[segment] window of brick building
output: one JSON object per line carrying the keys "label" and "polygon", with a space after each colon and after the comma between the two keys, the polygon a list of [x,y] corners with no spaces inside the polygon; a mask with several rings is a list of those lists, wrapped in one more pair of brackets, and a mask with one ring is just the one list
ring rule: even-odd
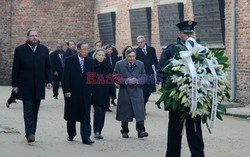
{"label": "window of brick building", "polygon": [[142,35],[146,38],[146,42],[149,44],[151,44],[151,8],[149,7],[145,7],[147,8],[131,9],[129,10],[130,20],[131,33],[132,43],[133,46],[137,45],[137,39],[136,41],[137,36]]}
{"label": "window of brick building", "polygon": [[225,15],[224,11],[225,7],[225,1],[223,0],[192,0],[193,11],[194,15],[194,20],[198,22],[198,24],[196,28],[196,34],[198,38],[200,38],[201,43],[206,44],[208,47],[213,48],[223,48],[225,44]]}
{"label": "window of brick building", "polygon": [[116,13],[114,12],[107,12],[109,13],[104,13],[98,14],[98,22],[100,37],[100,41],[101,39],[104,45],[109,44],[115,45],[116,37],[115,39],[116,33]]}
{"label": "window of brick building", "polygon": [[174,3],[170,4],[158,5],[158,10],[159,26],[160,44],[160,45],[165,47],[165,46],[176,42],[178,28],[175,25],[180,22],[184,20],[184,7],[183,3]]}

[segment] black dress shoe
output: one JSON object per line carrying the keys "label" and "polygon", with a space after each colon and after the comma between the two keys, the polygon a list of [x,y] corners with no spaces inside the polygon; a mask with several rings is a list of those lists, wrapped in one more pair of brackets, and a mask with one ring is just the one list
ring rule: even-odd
{"label": "black dress shoe", "polygon": [[15,100],[11,103],[17,103],[17,101]]}
{"label": "black dress shoe", "polygon": [[129,138],[129,137],[128,133],[122,133],[122,138]]}
{"label": "black dress shoe", "polygon": [[143,131],[143,132],[138,133],[138,138],[141,138],[149,136],[148,135],[148,133]]}
{"label": "black dress shoe", "polygon": [[94,143],[95,142],[90,139],[86,140],[88,141],[84,141],[81,143],[90,145]]}
{"label": "black dress shoe", "polygon": [[74,138],[72,137],[68,137],[67,140],[69,141],[73,141]]}
{"label": "black dress shoe", "polygon": [[10,104],[8,100],[6,103],[6,107],[9,108],[10,106]]}
{"label": "black dress shoe", "polygon": [[97,132],[97,133],[94,134],[94,138],[99,139],[104,139],[104,138],[101,134]]}
{"label": "black dress shoe", "polygon": [[58,97],[56,96],[54,96],[54,99],[58,99]]}
{"label": "black dress shoe", "polygon": [[35,141],[35,135],[31,134],[31,135],[26,136],[27,142],[30,143]]}

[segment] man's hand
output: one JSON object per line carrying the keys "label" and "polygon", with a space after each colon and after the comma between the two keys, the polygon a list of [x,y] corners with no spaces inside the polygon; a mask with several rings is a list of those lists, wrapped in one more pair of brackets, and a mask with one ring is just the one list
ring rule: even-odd
{"label": "man's hand", "polygon": [[136,78],[132,78],[133,82],[133,84],[138,84],[138,79]]}
{"label": "man's hand", "polygon": [[58,76],[58,72],[56,70],[54,73],[55,76]]}
{"label": "man's hand", "polygon": [[16,93],[20,92],[19,91],[19,88],[17,87],[13,87],[13,91]]}
{"label": "man's hand", "polygon": [[52,84],[50,83],[49,82],[46,86],[47,89],[51,89],[52,88]]}
{"label": "man's hand", "polygon": [[71,93],[69,92],[64,94],[66,98],[70,98],[71,97]]}
{"label": "man's hand", "polygon": [[128,78],[128,83],[129,85],[133,85],[138,83],[138,80],[135,78]]}

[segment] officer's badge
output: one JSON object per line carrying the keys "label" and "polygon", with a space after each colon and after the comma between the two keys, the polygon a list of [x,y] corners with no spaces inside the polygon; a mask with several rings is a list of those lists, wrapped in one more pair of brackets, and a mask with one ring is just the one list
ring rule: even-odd
{"label": "officer's badge", "polygon": [[188,21],[188,25],[192,26],[190,25],[192,25],[192,21]]}

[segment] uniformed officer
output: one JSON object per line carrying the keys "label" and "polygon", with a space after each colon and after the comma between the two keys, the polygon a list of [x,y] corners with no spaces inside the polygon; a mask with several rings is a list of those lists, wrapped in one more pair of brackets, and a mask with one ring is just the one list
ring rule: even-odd
{"label": "uniformed officer", "polygon": [[[166,157],[180,157],[181,155],[181,143],[182,137],[183,121],[181,118],[182,112],[178,111],[179,110],[174,111],[168,108],[169,112],[168,137],[167,144],[167,148]],[[158,72],[161,72],[165,65],[167,60],[171,59],[171,58],[175,57],[175,49],[177,45],[182,47],[183,49],[187,49],[185,45],[185,41],[190,37],[194,37],[194,27],[198,24],[194,21],[184,21],[177,24],[176,25],[179,29],[177,41],[178,42],[174,44],[170,44],[166,49],[164,49],[160,57],[158,68]],[[191,157],[204,157],[204,144],[202,135],[201,124],[201,118],[196,121],[194,121],[191,117],[186,120],[186,132],[188,143],[191,153]]]}

